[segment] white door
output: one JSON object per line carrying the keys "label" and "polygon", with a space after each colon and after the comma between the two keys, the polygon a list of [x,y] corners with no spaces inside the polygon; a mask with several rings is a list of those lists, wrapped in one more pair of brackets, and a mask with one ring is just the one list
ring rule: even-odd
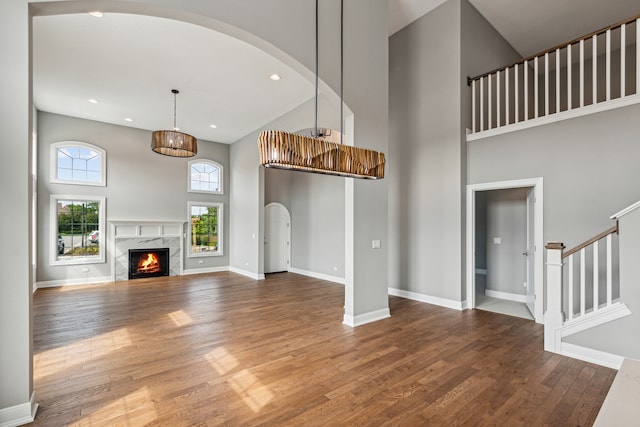
{"label": "white door", "polygon": [[526,197],[526,245],[525,252],[523,253],[526,265],[526,275],[525,279],[526,293],[526,304],[528,309],[535,318],[535,306],[536,300],[535,296],[534,265],[535,250],[534,239],[535,223],[534,219],[535,211],[535,203],[534,188],[530,188],[527,192]]}
{"label": "white door", "polygon": [[270,273],[288,271],[290,264],[290,232],[291,228],[289,212],[284,206],[278,203],[270,203],[265,208],[265,225],[264,242],[265,246],[264,255],[264,273]]}

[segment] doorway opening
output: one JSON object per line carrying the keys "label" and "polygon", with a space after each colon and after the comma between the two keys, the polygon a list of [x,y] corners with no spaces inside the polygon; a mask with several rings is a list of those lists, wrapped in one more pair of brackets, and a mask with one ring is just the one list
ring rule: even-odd
{"label": "doorway opening", "polygon": [[543,280],[543,265],[542,178],[469,185],[467,189],[467,282],[467,308],[477,308],[532,319],[539,323],[543,322],[544,297]]}
{"label": "doorway opening", "polygon": [[264,242],[264,274],[289,271],[291,263],[291,217],[289,212],[285,206],[279,203],[269,203],[264,210],[265,217]]}

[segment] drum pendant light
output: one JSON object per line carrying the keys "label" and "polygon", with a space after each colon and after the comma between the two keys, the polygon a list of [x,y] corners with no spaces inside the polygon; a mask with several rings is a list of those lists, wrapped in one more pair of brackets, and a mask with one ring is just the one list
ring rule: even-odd
{"label": "drum pendant light", "polygon": [[154,152],[164,155],[175,157],[194,157],[197,153],[197,139],[191,135],[178,131],[176,119],[176,98],[179,91],[176,89],[172,89],[171,92],[174,96],[174,125],[173,130],[165,130],[153,131],[152,136],[151,147]]}

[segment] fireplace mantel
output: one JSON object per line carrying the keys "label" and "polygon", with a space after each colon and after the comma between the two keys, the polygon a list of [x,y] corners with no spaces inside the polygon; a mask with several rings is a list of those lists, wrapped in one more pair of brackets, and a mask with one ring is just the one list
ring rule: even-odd
{"label": "fireplace mantel", "polygon": [[128,280],[128,249],[144,249],[166,247],[170,249],[170,275],[183,275],[184,227],[186,221],[155,221],[133,220],[115,220],[110,222],[110,235],[109,244],[112,261],[112,275],[114,281]]}

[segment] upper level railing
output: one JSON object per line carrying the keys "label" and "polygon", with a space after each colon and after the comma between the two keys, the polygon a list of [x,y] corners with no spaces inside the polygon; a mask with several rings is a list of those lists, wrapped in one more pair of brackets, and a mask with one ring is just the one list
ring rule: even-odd
{"label": "upper level railing", "polygon": [[534,55],[510,65],[467,80],[472,92],[472,127],[470,136],[504,131],[508,127],[533,125],[527,122],[543,119],[559,119],[562,115],[569,116],[584,107],[603,106],[624,100],[640,98],[640,15],[639,15]]}

